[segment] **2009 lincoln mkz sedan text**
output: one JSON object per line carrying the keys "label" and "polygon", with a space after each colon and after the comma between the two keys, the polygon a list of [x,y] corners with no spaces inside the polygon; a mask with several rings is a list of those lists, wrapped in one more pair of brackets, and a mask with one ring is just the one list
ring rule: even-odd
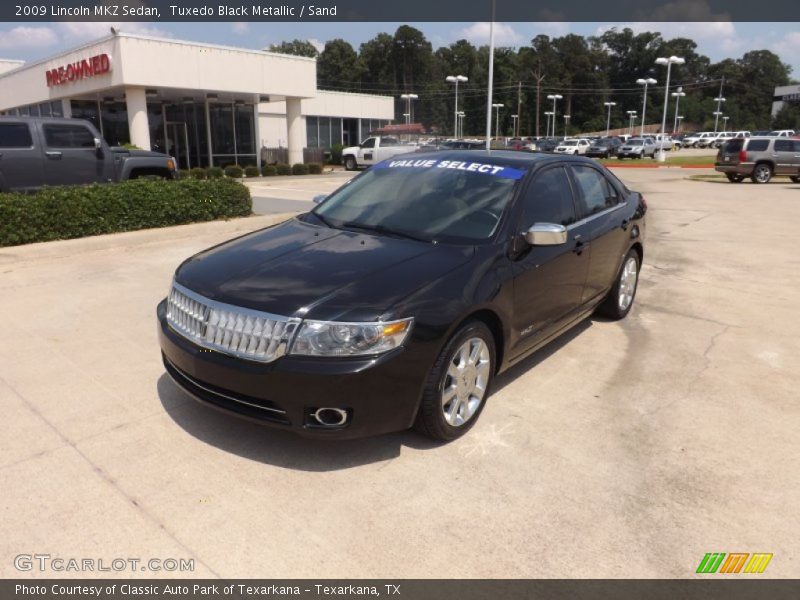
{"label": "2009 lincoln mkz sedan text", "polygon": [[627,316],[635,297],[645,234],[645,200],[597,163],[581,157],[515,152],[452,151],[406,156],[379,163],[335,191],[309,213],[211,248],[185,261],[176,271],[170,295],[158,305],[160,341],[165,367],[176,383],[201,401],[266,423],[310,435],[345,438],[416,428],[437,440],[453,440],[473,426],[486,402],[495,376],[596,311],[614,320]]}

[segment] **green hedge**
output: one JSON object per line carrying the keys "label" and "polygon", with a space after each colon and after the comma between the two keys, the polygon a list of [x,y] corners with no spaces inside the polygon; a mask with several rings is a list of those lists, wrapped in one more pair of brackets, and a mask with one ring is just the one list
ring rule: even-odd
{"label": "green hedge", "polygon": [[246,186],[228,179],[203,180],[190,179],[174,181],[133,180],[115,184],[98,184],[87,186],[47,187],[33,194],[10,193],[0,194],[0,246],[7,246],[182,224],[250,215],[252,208],[250,193]]}
{"label": "green hedge", "polygon": [[224,172],[227,177],[236,178],[242,178],[244,173],[244,169],[238,165],[231,165],[224,168]]}
{"label": "green hedge", "polygon": [[273,165],[263,165],[262,168],[261,172],[263,176],[276,176],[277,174],[277,168]]}
{"label": "green hedge", "polygon": [[278,163],[276,166],[277,175],[282,175],[280,176],[289,175],[292,173],[291,167],[288,164]]}
{"label": "green hedge", "polygon": [[291,173],[294,175],[309,175],[309,170],[308,165],[301,163],[297,163],[292,166]]}
{"label": "green hedge", "polygon": [[244,170],[245,176],[249,178],[258,177],[260,176],[260,171],[258,167],[254,166],[247,166]]}
{"label": "green hedge", "polygon": [[192,177],[199,180],[203,180],[208,178],[208,173],[207,169],[200,167],[192,168],[190,172]]}
{"label": "green hedge", "polygon": [[314,175],[321,174],[323,169],[322,164],[318,163],[309,163],[308,166],[308,173]]}
{"label": "green hedge", "polygon": [[224,170],[220,167],[209,167],[208,170],[208,178],[212,179],[216,179],[224,177]]}

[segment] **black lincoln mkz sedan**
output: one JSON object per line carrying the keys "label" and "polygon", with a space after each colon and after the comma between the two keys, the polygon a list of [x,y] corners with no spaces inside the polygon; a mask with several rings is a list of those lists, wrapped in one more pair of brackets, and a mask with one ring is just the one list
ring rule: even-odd
{"label": "black lincoln mkz sedan", "polygon": [[263,422],[310,435],[345,438],[402,430],[412,427],[438,440],[451,440],[467,432],[485,405],[494,377],[596,311],[618,320],[631,310],[643,256],[645,200],[597,163],[581,157],[498,151],[449,151],[404,156],[379,163],[338,189],[307,214],[216,246],[186,260],[177,270],[169,296],[158,305],[160,341],[165,368],[177,384],[201,401]]}

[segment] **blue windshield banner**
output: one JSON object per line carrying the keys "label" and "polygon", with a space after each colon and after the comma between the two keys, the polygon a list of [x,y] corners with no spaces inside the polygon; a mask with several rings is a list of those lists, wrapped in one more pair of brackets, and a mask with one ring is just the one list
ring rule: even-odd
{"label": "blue windshield banner", "polygon": [[524,177],[526,171],[507,166],[478,162],[451,160],[423,159],[397,159],[384,161],[375,165],[372,169],[448,169],[471,172],[507,179],[518,180]]}

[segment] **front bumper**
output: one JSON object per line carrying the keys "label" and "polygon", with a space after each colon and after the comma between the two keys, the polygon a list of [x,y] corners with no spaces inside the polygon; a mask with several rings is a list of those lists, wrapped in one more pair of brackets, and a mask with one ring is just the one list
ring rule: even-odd
{"label": "front bumper", "polygon": [[644,155],[643,154],[642,152],[618,152],[616,157],[629,158],[640,158]]}
{"label": "front bumper", "polygon": [[[308,436],[341,439],[362,437],[409,429],[414,421],[429,365],[407,347],[399,348],[380,357],[338,358],[321,358],[284,356],[271,363],[260,363],[241,359],[197,346],[174,331],[166,322],[165,305],[163,300],[157,307],[159,341],[166,370],[175,383],[199,401],[231,413]],[[322,427],[314,423],[310,416],[317,408],[338,408],[347,411],[348,421],[344,426]]]}

